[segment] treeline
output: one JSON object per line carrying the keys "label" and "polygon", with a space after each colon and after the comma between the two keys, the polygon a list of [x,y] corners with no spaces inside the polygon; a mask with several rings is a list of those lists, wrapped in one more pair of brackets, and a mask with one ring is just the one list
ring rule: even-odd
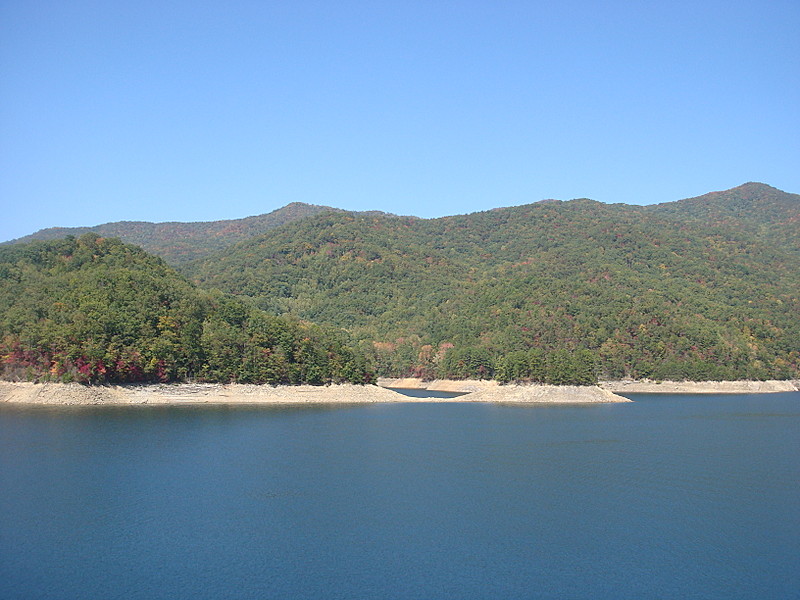
{"label": "treeline", "polygon": [[267,315],[244,302],[217,292],[202,292],[158,258],[117,240],[86,234],[81,237],[0,247],[0,377],[15,380],[75,381],[84,383],[198,381],[284,384],[345,382],[366,383],[374,378],[364,356],[356,351],[343,332],[288,318]]}
{"label": "treeline", "polygon": [[494,379],[502,383],[517,382],[526,382],[555,385],[592,385],[598,382],[599,368],[597,356],[589,350],[568,351],[564,350],[556,350],[549,352],[536,348],[515,351],[504,354],[494,355],[483,347],[453,349],[445,353],[441,362],[436,369],[437,377],[449,379],[465,379],[469,378]]}
{"label": "treeline", "polygon": [[613,380],[626,378],[662,380],[712,381],[746,379],[758,380],[795,378],[797,353],[793,354],[795,363],[784,362],[776,369],[768,369],[763,362],[752,362],[747,356],[727,364],[718,358],[710,358],[699,351],[685,356],[650,358],[644,352],[638,357],[633,347],[628,346],[628,355],[619,357],[617,346],[605,346],[598,349],[581,348],[572,350],[533,348],[503,352],[479,346],[456,347],[446,342],[434,353],[430,344],[419,345],[418,340],[398,340],[398,344],[374,343],[365,352],[378,375],[389,377],[419,377],[425,379],[493,379],[502,383],[525,382],[558,385],[591,385],[602,379]]}
{"label": "treeline", "polygon": [[109,223],[88,227],[57,227],[44,229],[10,243],[28,243],[34,241],[47,241],[93,233],[105,238],[118,238],[124,242],[138,246],[150,253],[162,257],[170,266],[178,266],[190,261],[201,259],[230,246],[291,222],[324,212],[346,212],[337,208],[294,202],[268,213],[239,219],[203,222],[168,222],[158,223],[138,221],[126,221]]}

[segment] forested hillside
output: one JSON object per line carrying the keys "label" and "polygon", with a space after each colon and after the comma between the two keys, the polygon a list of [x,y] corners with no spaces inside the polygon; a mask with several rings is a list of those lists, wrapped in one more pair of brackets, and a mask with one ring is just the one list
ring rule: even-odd
{"label": "forested hillside", "polygon": [[647,210],[665,217],[694,224],[707,226],[726,225],[730,227],[745,230],[762,240],[771,242],[791,251],[800,253],[800,195],[787,193],[770,186],[759,183],[748,183],[726,191],[714,192],[695,198],[649,206]]}
{"label": "forested hillside", "polygon": [[335,208],[299,203],[292,203],[270,213],[236,220],[204,222],[171,222],[159,223],[126,221],[99,225],[91,227],[65,228],[51,228],[42,230],[14,241],[13,243],[22,243],[39,240],[54,240],[70,235],[77,236],[90,232],[105,237],[116,237],[125,242],[137,245],[152,253],[162,257],[168,264],[179,265],[193,259],[198,259],[236,243],[264,233],[275,227],[322,212],[335,211]]}
{"label": "forested hillside", "polygon": [[758,184],[749,184],[724,193],[652,207],[608,205],[588,200],[542,203],[432,220],[328,212],[287,225],[186,266],[186,272],[201,285],[248,297],[264,310],[347,328],[371,357],[380,374],[525,379],[560,383],[606,377],[697,379],[788,378],[800,374],[800,258],[795,241],[800,197]]}
{"label": "forested hillside", "polygon": [[174,381],[190,378],[203,381],[270,383],[322,383],[343,381],[364,382],[372,378],[364,359],[342,333],[281,317],[270,316],[220,292],[203,293],[159,259],[118,240],[87,234],[81,237],[0,247],[0,377],[7,379],[101,382]]}
{"label": "forested hillside", "polygon": [[[219,223],[119,223],[95,227],[137,242],[181,265],[184,276],[139,248],[94,233],[50,241],[0,246],[0,354],[2,377],[86,382],[198,380],[285,383],[371,380],[372,376],[476,377],[556,383],[592,383],[599,378],[708,379],[800,378],[800,196],[753,183],[722,192],[655,206],[608,205],[589,200],[552,201],[430,220],[375,213],[355,213],[298,204],[259,217]],[[68,230],[47,230],[36,235],[54,235]]]}

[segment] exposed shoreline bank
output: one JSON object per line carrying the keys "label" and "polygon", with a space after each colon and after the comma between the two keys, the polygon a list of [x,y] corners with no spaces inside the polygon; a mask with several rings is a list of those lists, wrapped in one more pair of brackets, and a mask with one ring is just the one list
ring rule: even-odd
{"label": "exposed shoreline bank", "polygon": [[[496,381],[454,380],[438,380],[426,382],[419,379],[401,379],[380,379],[377,385],[281,386],[234,384],[165,384],[88,386],[77,384],[16,382],[0,382],[0,404],[47,405],[162,405],[207,404],[251,405],[260,404],[320,404],[454,402],[525,403],[597,403],[630,402],[620,393],[719,394],[763,393],[800,391],[800,381],[675,382],[631,381],[602,382],[597,386],[499,385]],[[389,387],[463,393],[456,398],[411,397],[394,391]]]}
{"label": "exposed shoreline bank", "polygon": [[698,382],[684,381],[680,382],[672,381],[660,381],[642,380],[638,381],[608,381],[599,383],[600,387],[615,393],[659,393],[682,394],[736,394],[759,393],[772,393],[800,391],[800,382],[795,380],[741,381],[712,381]]}
{"label": "exposed shoreline bank", "polygon": [[[620,381],[602,381],[598,383],[599,388],[615,393],[661,393],[684,394],[725,394],[789,392],[800,391],[800,380],[778,380],[756,381],[747,380],[733,381],[705,381],[699,382],[683,381],[622,380]],[[501,386],[497,381],[487,380],[435,380],[427,381],[417,378],[405,378],[399,379],[381,378],[377,381],[380,386],[394,388],[422,389],[433,391],[469,393],[495,389],[503,389],[511,386]],[[535,387],[569,387],[567,386],[530,386]]]}
{"label": "exposed shoreline bank", "polygon": [[467,394],[471,393],[500,387],[498,382],[493,380],[457,380],[441,379],[426,381],[419,378],[378,378],[377,385],[386,388],[394,388],[424,390],[443,392],[463,393]]}
{"label": "exposed shoreline bank", "polygon": [[629,402],[628,399],[596,386],[575,386],[485,385],[456,398],[411,397],[377,385],[281,386],[233,384],[188,384],[88,386],[78,384],[14,382],[0,382],[0,404],[47,405],[164,405],[209,404],[247,405],[264,404],[321,404],[455,402],[534,403],[574,403]]}

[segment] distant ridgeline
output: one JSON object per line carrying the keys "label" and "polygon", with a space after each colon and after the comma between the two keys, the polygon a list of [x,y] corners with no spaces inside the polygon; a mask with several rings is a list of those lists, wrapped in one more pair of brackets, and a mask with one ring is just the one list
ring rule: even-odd
{"label": "distant ridgeline", "polygon": [[[264,381],[310,379],[286,368],[297,353],[295,341],[275,349],[275,337],[259,338],[258,330],[283,328],[322,356],[338,352],[351,369],[337,372],[341,360],[330,358],[325,375],[313,375],[312,380],[368,378],[371,372],[386,376],[475,377],[560,383],[591,383],[600,378],[638,378],[698,380],[800,378],[800,197],[760,184],[747,185],[682,201],[649,206],[607,205],[589,200],[553,201],[430,220],[373,213],[315,210],[253,236],[228,237],[215,229],[215,252],[202,236],[191,238],[199,258],[184,262],[165,252],[197,288],[156,259],[121,243],[94,238],[0,248],[0,312],[7,376],[42,372],[42,366],[25,366],[25,352],[39,352],[55,377],[64,364],[59,344],[109,348],[136,347],[145,377]],[[139,292],[126,299],[126,284],[104,285],[99,266],[126,272]],[[256,368],[275,355],[283,362],[282,380]],[[85,372],[87,352],[67,356],[71,371]],[[86,270],[69,267],[81,252],[96,256]],[[166,304],[154,290],[163,286],[173,291]]]}
{"label": "distant ridgeline", "polygon": [[334,208],[294,202],[270,213],[241,219],[207,222],[170,222],[160,223],[123,221],[88,227],[65,228],[57,227],[43,230],[8,243],[21,243],[40,240],[51,240],[63,238],[69,235],[78,236],[87,233],[95,233],[103,237],[116,237],[125,242],[137,245],[151,253],[158,255],[171,265],[179,265],[191,260],[201,258],[227,247],[239,241],[245,240],[290,222],[323,212],[340,211]]}
{"label": "distant ridgeline", "polygon": [[97,382],[131,382],[187,380],[265,383],[290,383],[367,382],[373,379],[363,356],[355,352],[343,333],[303,323],[291,318],[271,316],[218,292],[201,292],[159,258],[117,240],[86,234],[81,237],[0,247],[0,375],[6,379]]}

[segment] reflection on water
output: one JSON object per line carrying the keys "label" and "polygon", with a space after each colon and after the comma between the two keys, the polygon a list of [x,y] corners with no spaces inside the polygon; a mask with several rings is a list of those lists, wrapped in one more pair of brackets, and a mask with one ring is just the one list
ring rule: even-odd
{"label": "reflection on water", "polygon": [[800,591],[800,466],[800,393],[741,396],[636,396],[633,404],[533,406],[436,403],[430,404],[0,408],[0,598],[469,598],[791,598]]}

